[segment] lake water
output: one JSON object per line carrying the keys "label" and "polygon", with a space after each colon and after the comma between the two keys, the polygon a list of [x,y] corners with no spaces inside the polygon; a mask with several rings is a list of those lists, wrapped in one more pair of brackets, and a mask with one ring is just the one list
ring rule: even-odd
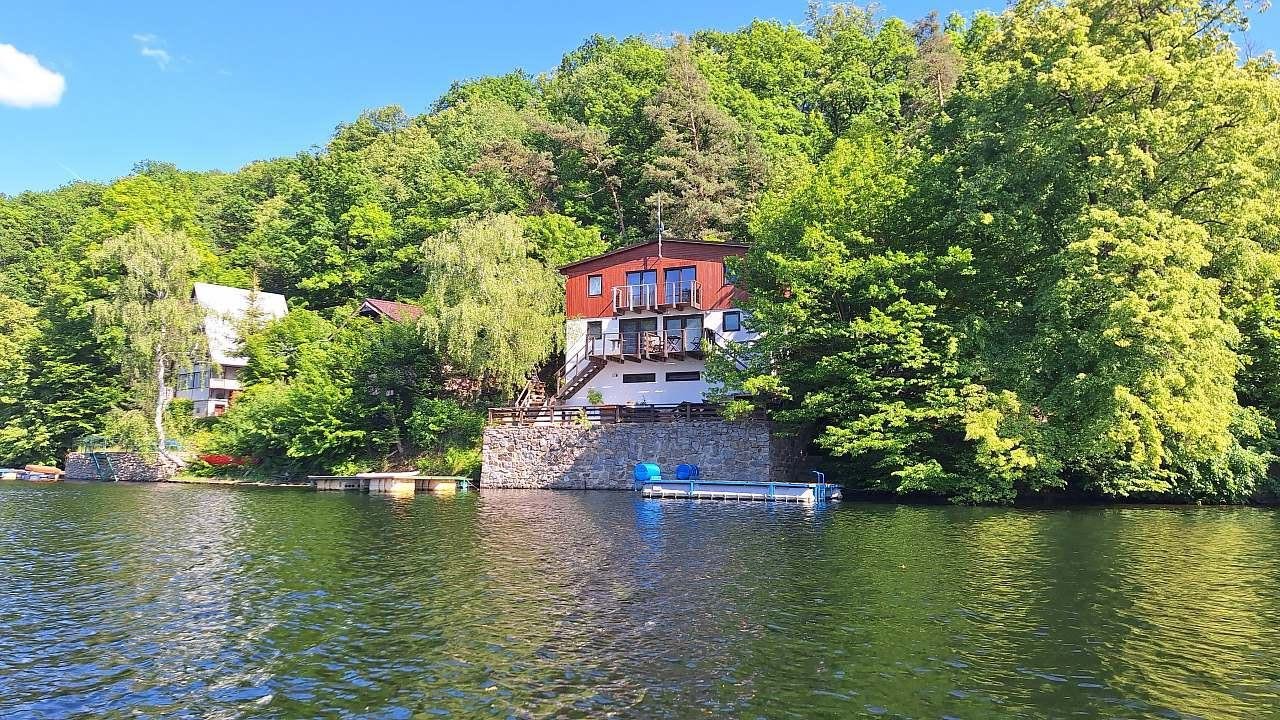
{"label": "lake water", "polygon": [[134,717],[773,718],[1261,718],[1280,717],[1280,512],[1245,508],[1122,508],[1039,511],[849,504],[830,509],[726,503],[644,500],[631,493],[501,492],[418,499],[197,486],[0,482],[0,716],[8,718]]}

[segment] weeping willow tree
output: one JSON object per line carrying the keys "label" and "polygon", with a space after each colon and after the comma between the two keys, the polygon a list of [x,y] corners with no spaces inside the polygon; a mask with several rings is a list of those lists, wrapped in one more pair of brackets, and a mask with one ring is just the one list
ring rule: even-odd
{"label": "weeping willow tree", "polygon": [[425,312],[421,322],[425,336],[445,360],[450,372],[483,379],[487,385],[505,393],[517,387],[534,367],[546,360],[562,337],[563,319],[560,311],[561,285],[557,273],[531,257],[535,244],[526,236],[524,221],[513,215],[497,215],[486,218],[457,220],[449,229],[427,239],[423,246],[427,293],[424,299]]}
{"label": "weeping willow tree", "polygon": [[120,334],[120,359],[138,406],[152,408],[157,450],[162,459],[178,465],[185,464],[165,447],[164,413],[167,405],[166,376],[171,366],[190,365],[191,357],[202,349],[203,337],[200,333],[201,316],[191,298],[192,276],[200,262],[200,256],[185,233],[178,231],[155,232],[139,228],[106,240],[101,249],[107,258],[119,264],[120,272],[113,295],[98,308],[97,319],[101,327]]}

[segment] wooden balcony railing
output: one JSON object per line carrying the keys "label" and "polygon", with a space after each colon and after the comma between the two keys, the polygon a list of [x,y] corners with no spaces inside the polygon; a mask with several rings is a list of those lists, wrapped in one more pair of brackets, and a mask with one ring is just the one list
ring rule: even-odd
{"label": "wooden balcony railing", "polygon": [[576,407],[566,406],[498,407],[488,409],[488,420],[490,425],[522,426],[543,426],[580,424],[653,423],[710,420],[719,420],[723,418],[720,406],[706,403],[682,403],[669,405],[660,404],[646,405],[609,405]]}
{"label": "wooden balcony railing", "polygon": [[703,309],[701,284],[697,280],[655,284],[647,284],[616,286],[612,288],[613,307],[615,314],[648,311],[663,312],[670,309]]}
{"label": "wooden balcony railing", "polygon": [[586,356],[618,361],[629,360],[637,361],[646,359],[659,360],[681,359],[687,356],[701,357],[707,332],[702,329],[692,328],[679,330],[647,331],[623,333],[614,332],[588,338],[586,342]]}

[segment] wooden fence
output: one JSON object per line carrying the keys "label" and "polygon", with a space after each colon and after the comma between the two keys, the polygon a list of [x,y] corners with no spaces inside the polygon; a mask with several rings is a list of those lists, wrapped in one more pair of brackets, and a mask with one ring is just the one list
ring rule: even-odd
{"label": "wooden fence", "polygon": [[488,419],[491,425],[513,425],[522,426],[579,424],[650,423],[707,420],[719,420],[723,418],[720,405],[697,403],[683,403],[668,405],[657,404],[645,405],[609,405],[576,407],[556,406],[506,407],[489,408]]}

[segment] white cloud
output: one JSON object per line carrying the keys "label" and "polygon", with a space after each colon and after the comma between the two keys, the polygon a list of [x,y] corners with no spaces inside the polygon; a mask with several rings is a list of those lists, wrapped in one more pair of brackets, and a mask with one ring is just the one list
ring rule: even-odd
{"label": "white cloud", "polygon": [[42,66],[36,57],[22,52],[10,44],[0,44],[0,104],[21,108],[44,107],[58,105],[65,90],[65,80],[63,76]]}
{"label": "white cloud", "polygon": [[171,59],[169,53],[162,49],[147,47],[141,48],[141,54],[145,57],[154,58],[160,68],[166,69]]}
{"label": "white cloud", "polygon": [[134,40],[138,43],[141,56],[153,59],[161,70],[166,70],[171,60],[170,54],[166,50],[155,46],[162,43],[156,35],[148,33],[137,33],[132,36]]}

